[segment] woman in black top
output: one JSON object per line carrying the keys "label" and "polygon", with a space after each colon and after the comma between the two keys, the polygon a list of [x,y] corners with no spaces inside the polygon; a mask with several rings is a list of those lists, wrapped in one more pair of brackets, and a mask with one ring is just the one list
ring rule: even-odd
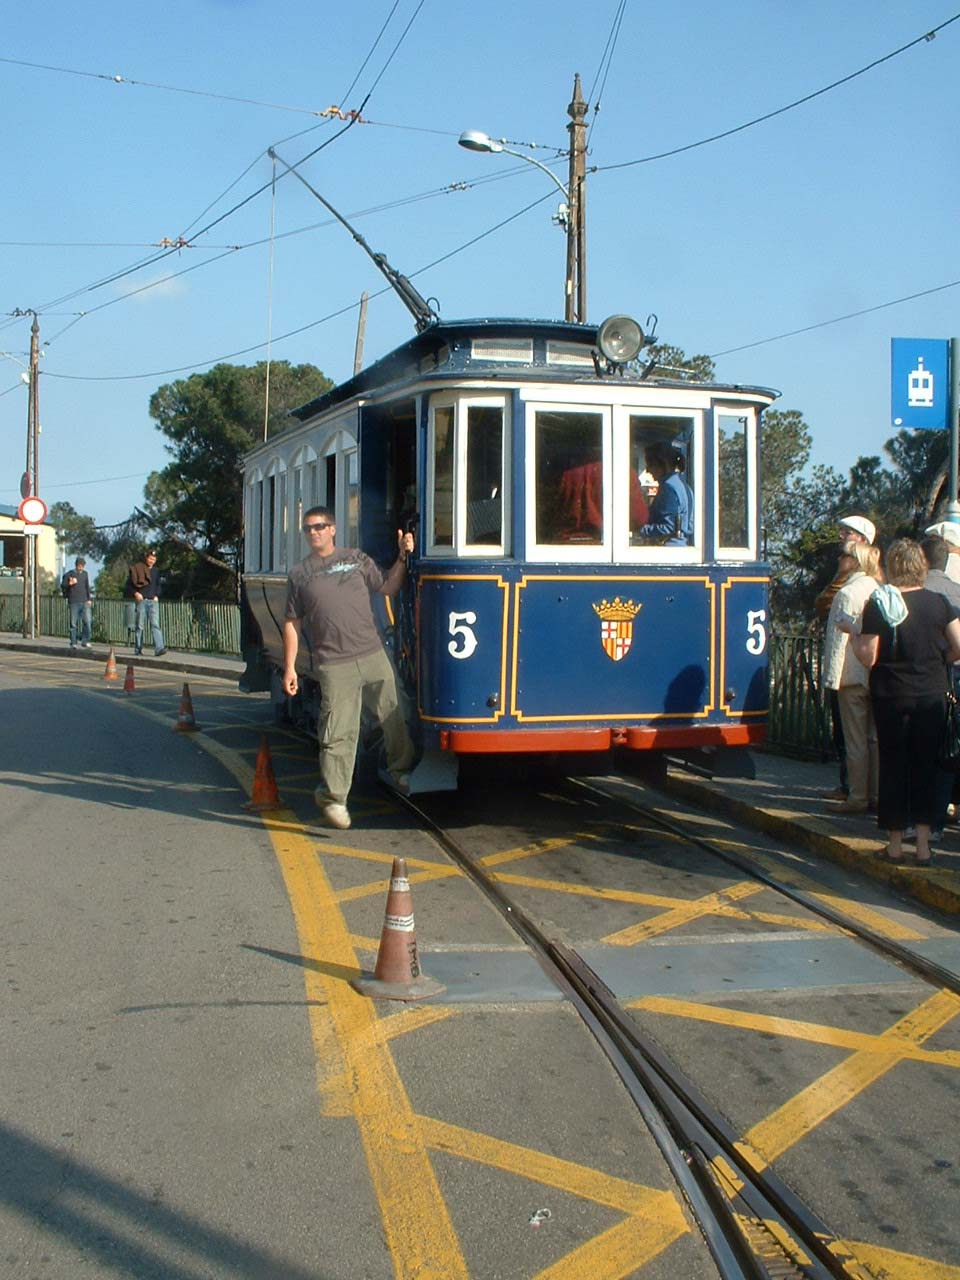
{"label": "woman in black top", "polygon": [[920,545],[909,539],[899,539],[890,546],[886,557],[887,587],[880,587],[865,606],[859,636],[849,627],[856,656],[870,671],[870,692],[877,733],[879,753],[878,825],[889,832],[889,845],[880,856],[891,862],[903,861],[902,839],[905,827],[916,826],[916,865],[930,863],[929,835],[936,808],[935,791],[938,757],[944,722],[948,684],[947,663],[960,659],[960,624],[943,596],[923,588],[928,567]]}

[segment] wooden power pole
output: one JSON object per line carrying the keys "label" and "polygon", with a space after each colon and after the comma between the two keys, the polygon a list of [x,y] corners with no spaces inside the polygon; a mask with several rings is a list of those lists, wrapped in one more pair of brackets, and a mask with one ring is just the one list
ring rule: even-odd
{"label": "wooden power pole", "polygon": [[586,323],[586,235],[585,231],[586,117],[588,106],[582,96],[580,76],[576,73],[572,99],[567,108],[571,121],[567,127],[570,138],[569,162],[567,242],[567,296],[565,302],[565,320]]}

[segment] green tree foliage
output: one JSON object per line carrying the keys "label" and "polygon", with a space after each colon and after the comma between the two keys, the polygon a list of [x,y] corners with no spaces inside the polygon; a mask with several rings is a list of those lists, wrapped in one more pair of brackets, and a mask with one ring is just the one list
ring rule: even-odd
{"label": "green tree foliage", "polygon": [[48,515],[48,521],[56,530],[58,543],[69,556],[87,556],[102,560],[108,549],[109,541],[97,527],[92,517],[78,513],[69,502],[57,502],[51,506]]}
{"label": "green tree foliage", "polygon": [[[236,591],[235,572],[240,553],[242,509],[242,456],[264,437],[265,362],[249,367],[220,364],[205,372],[160,387],[150,399],[149,412],[168,441],[172,462],[149,477],[145,489],[143,516],[156,529],[160,563],[164,567],[167,594],[232,597]],[[333,384],[315,366],[275,362],[270,367],[270,408],[266,434],[273,435],[287,427],[289,411],[329,389]]]}

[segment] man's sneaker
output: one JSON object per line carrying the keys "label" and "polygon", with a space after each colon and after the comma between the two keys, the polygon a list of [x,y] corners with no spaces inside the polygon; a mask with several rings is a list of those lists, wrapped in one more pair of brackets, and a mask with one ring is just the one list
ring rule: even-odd
{"label": "man's sneaker", "polygon": [[84,649],[90,649],[92,645],[88,642],[81,642],[80,647]]}
{"label": "man's sneaker", "polygon": [[345,805],[332,803],[323,806],[322,815],[327,825],[334,828],[345,830],[351,828],[351,818]]}
{"label": "man's sneaker", "polygon": [[165,647],[156,651],[154,656],[158,658],[164,656],[167,652],[167,648]]}
{"label": "man's sneaker", "polygon": [[408,772],[391,772],[382,767],[378,772],[378,777],[383,784],[402,795],[407,796],[410,792],[410,777]]}

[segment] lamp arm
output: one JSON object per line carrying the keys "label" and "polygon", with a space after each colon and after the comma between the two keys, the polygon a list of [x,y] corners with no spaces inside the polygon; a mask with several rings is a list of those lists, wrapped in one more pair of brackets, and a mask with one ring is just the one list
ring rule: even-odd
{"label": "lamp arm", "polygon": [[501,152],[526,161],[539,169],[551,179],[563,195],[566,201],[570,204],[570,195],[568,190],[548,167],[533,157],[511,149],[505,146],[501,146]]}

